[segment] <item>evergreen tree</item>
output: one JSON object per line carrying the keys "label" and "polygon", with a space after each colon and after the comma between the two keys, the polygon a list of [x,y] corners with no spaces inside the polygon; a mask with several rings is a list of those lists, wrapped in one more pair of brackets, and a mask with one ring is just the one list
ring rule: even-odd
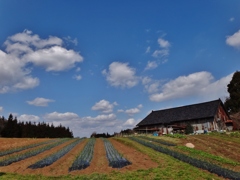
{"label": "evergreen tree", "polygon": [[240,72],[238,71],[236,71],[233,76],[231,81],[230,82],[227,86],[230,97],[227,98],[224,104],[224,105],[229,113],[232,114],[236,113],[240,111]]}

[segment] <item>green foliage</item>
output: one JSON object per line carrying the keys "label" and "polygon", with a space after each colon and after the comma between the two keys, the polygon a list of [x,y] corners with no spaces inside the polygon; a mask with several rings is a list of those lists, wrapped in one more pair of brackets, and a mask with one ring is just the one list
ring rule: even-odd
{"label": "green foliage", "polygon": [[192,134],[194,131],[193,126],[189,123],[188,122],[185,130],[186,135],[187,134]]}
{"label": "green foliage", "polygon": [[144,136],[140,136],[140,138],[141,138],[152,141],[162,144],[168,146],[176,146],[176,144],[169,142],[168,142],[164,140],[159,139],[151,138]]}
{"label": "green foliage", "polygon": [[230,96],[231,97],[227,98],[224,104],[228,112],[232,114],[240,111],[240,71],[236,71],[233,76],[232,79],[228,85],[227,84],[229,94]]}
{"label": "green foliage", "polygon": [[177,134],[179,133],[175,134],[166,134],[165,136],[173,138],[184,138],[185,140],[186,136],[182,134]]}
{"label": "green foliage", "polygon": [[237,132],[232,132],[228,135],[230,135],[230,137],[235,137],[240,138],[240,132],[236,131]]}

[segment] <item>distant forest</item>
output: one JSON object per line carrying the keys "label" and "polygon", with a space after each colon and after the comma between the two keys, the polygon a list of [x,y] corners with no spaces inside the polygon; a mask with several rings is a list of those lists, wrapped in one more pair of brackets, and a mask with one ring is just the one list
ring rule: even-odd
{"label": "distant forest", "polygon": [[0,117],[0,137],[7,137],[26,138],[71,138],[73,137],[73,133],[68,129],[70,128],[66,128],[61,125],[60,125],[56,127],[52,124],[52,125],[47,124],[43,122],[35,123],[30,122],[32,121],[26,122],[18,122],[17,117],[13,118],[13,114],[10,114],[8,119],[3,118],[5,117]]}

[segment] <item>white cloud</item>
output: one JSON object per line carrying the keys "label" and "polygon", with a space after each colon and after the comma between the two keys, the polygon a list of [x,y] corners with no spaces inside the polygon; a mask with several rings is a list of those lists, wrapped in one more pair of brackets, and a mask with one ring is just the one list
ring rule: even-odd
{"label": "white cloud", "polygon": [[169,100],[177,98],[180,98],[192,96],[199,96],[206,99],[211,98],[211,99],[216,98],[222,98],[227,95],[226,93],[226,89],[227,85],[230,81],[232,76],[232,74],[229,75],[219,80],[215,81],[214,82],[214,77],[208,72],[202,71],[204,72],[198,72],[191,74],[187,76],[181,76],[164,84],[160,89],[160,92],[156,93],[150,94],[150,100],[153,101],[157,101],[157,102]]}
{"label": "white cloud", "polygon": [[154,69],[158,67],[158,65],[157,61],[148,61],[147,66],[146,65],[145,70],[149,70]]}
{"label": "white cloud", "polygon": [[22,33],[18,33],[12,36],[8,37],[4,44],[5,48],[5,52],[2,50],[0,50],[0,65],[1,69],[0,74],[0,93],[6,93],[12,91],[29,89],[38,86],[40,82],[38,78],[31,75],[33,70],[32,65],[42,67],[47,71],[64,71],[74,67],[76,63],[83,62],[83,57],[79,53],[72,50],[68,50],[62,46],[63,42],[61,38],[50,36],[46,39],[42,39],[37,35],[28,30],[24,30]]}
{"label": "white cloud", "polygon": [[115,101],[112,105],[109,101],[103,99],[103,100],[100,101],[95,104],[92,108],[92,110],[102,111],[100,112],[104,113],[110,113],[112,112],[115,105],[117,105],[117,104]]}
{"label": "white cloud", "polygon": [[126,127],[131,127],[131,128],[135,126],[136,123],[134,119],[132,118],[129,119],[122,125]]}
{"label": "white cloud", "polygon": [[161,84],[161,81],[157,80],[152,80],[152,79],[148,77],[144,77],[142,80],[142,84],[143,84],[146,91],[150,94],[152,94],[158,92]]}
{"label": "white cloud", "polygon": [[4,111],[3,110],[3,107],[0,107],[0,112]]}
{"label": "white cloud", "polygon": [[18,120],[22,122],[39,122],[40,118],[40,117],[33,115],[24,114],[20,116],[19,116]]}
{"label": "white cloud", "polygon": [[140,109],[138,108],[131,108],[133,109],[129,109],[125,111],[128,115],[132,116],[132,115],[140,112]]}
{"label": "white cloud", "polygon": [[157,58],[167,56],[169,55],[169,50],[167,49],[162,49],[160,50],[155,50],[152,55],[153,57]]}
{"label": "white cloud", "polygon": [[240,48],[240,29],[239,31],[230,36],[227,36],[226,43],[227,44],[230,46],[232,46],[236,48]]}
{"label": "white cloud", "polygon": [[68,122],[72,121],[80,119],[78,118],[80,117],[76,114],[71,112],[60,113],[55,111],[55,112],[50,113],[45,115],[44,118],[45,119],[49,121],[47,122],[58,121],[70,121]]}
{"label": "white cloud", "polygon": [[79,54],[72,50],[68,50],[62,47],[58,46],[53,46],[53,47],[46,49],[41,49],[31,53],[29,53],[23,57],[27,62],[32,62],[34,65],[39,66],[40,66],[46,69],[46,71],[64,71],[74,67],[76,62],[82,62],[83,59]]}
{"label": "white cloud", "polygon": [[47,39],[40,39],[38,35],[33,35],[32,32],[33,31],[25,30],[21,33],[18,33],[10,37],[8,37],[8,39],[5,43],[7,52],[11,52],[12,51],[17,50],[19,49],[12,48],[16,43],[20,45],[27,46],[30,48],[31,47],[35,47],[33,48],[39,49],[43,48],[58,45],[56,46],[61,46],[63,42],[60,38],[52,36],[48,36],[50,37]]}
{"label": "white cloud", "polygon": [[38,98],[40,97],[36,98],[35,99],[31,101],[27,101],[27,102],[29,105],[40,106],[48,106],[48,103],[53,102],[54,102],[54,100],[43,98]]}
{"label": "white cloud", "polygon": [[106,69],[102,71],[102,74],[106,76],[107,81],[112,85],[110,86],[126,88],[124,87],[130,88],[136,86],[138,83],[139,79],[135,74],[135,69],[128,66],[128,63],[114,62],[109,65],[109,70],[107,71]]}
{"label": "white cloud", "polygon": [[80,117],[76,114],[72,112],[58,113],[60,112],[54,112],[47,114],[44,116],[45,122],[49,123],[53,123],[56,127],[57,126],[61,124],[66,127],[68,127],[73,131],[74,135],[74,136],[78,136],[82,137],[84,136],[88,137],[90,136],[92,132],[102,133],[106,133],[108,132],[112,134],[114,133],[114,131],[118,132],[121,130],[122,126],[123,123],[121,121],[117,120],[116,115],[112,113],[110,114],[105,114],[99,115],[95,117],[89,116],[84,117]]}
{"label": "white cloud", "polygon": [[164,38],[160,38],[159,37],[158,42],[161,48],[168,48],[172,45],[169,43],[169,41],[162,39]]}
{"label": "white cloud", "polygon": [[145,70],[149,70],[157,68],[161,63],[166,63],[168,61],[167,58],[169,55],[169,49],[171,46],[170,42],[162,38],[159,38],[157,41],[159,45],[159,48],[153,51],[152,56],[153,57],[158,60],[156,61],[148,61],[147,66],[146,64]]}
{"label": "white cloud", "polygon": [[131,108],[124,111],[125,110],[119,109],[118,112],[120,113],[123,112],[121,113],[125,113],[129,115],[129,116],[133,116],[135,114],[140,112],[140,110],[143,106],[144,105],[140,104],[135,108]]}
{"label": "white cloud", "polygon": [[8,54],[0,50],[0,60],[1,58],[0,65],[1,69],[0,74],[0,93],[6,93],[10,91],[11,90],[15,90],[28,89],[33,88],[39,85],[39,79],[30,75],[31,71],[30,69],[25,67],[26,65],[25,63],[21,61],[18,57],[14,56],[15,55]]}

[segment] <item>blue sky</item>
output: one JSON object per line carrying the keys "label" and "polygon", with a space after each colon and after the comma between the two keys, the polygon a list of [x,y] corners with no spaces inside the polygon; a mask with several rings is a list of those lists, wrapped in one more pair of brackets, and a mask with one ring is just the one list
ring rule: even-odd
{"label": "blue sky", "polygon": [[21,121],[45,122],[57,125],[61,124],[70,128],[77,137],[89,136],[92,132],[112,134],[128,128],[132,128],[150,112],[155,110],[214,100],[220,98],[224,101],[227,96],[227,85],[230,81],[234,72],[240,69],[240,1],[236,0],[229,1],[225,0],[182,0],[165,1],[157,0],[147,1],[105,0],[59,1],[0,0],[0,68],[0,115],[7,117],[11,112]]}

